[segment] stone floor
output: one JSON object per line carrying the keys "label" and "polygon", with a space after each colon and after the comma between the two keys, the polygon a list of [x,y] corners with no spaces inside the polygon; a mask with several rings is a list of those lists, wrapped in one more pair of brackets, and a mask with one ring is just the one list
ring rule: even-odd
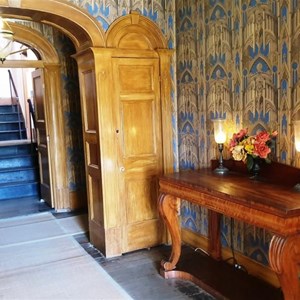
{"label": "stone floor", "polygon": [[[202,281],[211,287],[209,291],[211,295],[191,282],[177,279],[164,279],[159,273],[161,259],[167,259],[171,251],[171,247],[164,245],[149,249],[145,249],[125,254],[119,257],[108,259],[103,256],[101,252],[90,244],[87,233],[75,236],[77,241],[134,299],[140,300],[177,299],[201,299],[206,300],[219,299],[242,300],[282,300],[283,298],[281,291],[257,279],[250,276],[245,271],[237,271],[231,266],[224,262],[216,262],[202,253],[198,254],[191,247],[183,246],[182,256],[178,268],[184,265],[191,270],[196,270],[202,277]],[[8,218],[21,215],[25,215],[48,211],[52,212],[55,217],[62,218],[71,216],[81,212],[67,213],[57,213],[46,204],[35,199],[24,198],[16,200],[8,200],[0,201],[0,218]]]}

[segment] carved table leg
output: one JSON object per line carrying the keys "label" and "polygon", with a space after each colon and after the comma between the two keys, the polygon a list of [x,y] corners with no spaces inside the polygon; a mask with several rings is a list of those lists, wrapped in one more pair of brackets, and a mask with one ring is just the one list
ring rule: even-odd
{"label": "carved table leg", "polygon": [[284,296],[285,300],[295,300],[300,299],[300,294],[298,272],[298,265],[300,262],[300,235],[291,236],[284,238],[274,235],[272,239],[270,244],[269,255],[270,265],[275,272],[276,272],[279,279]]}
{"label": "carved table leg", "polygon": [[164,220],[165,223],[170,233],[172,241],[172,250],[171,255],[168,261],[162,261],[161,264],[165,271],[169,271],[175,269],[178,261],[181,254],[181,239],[180,232],[177,215],[178,213],[177,198],[173,196],[165,194],[160,194],[158,201],[158,206],[160,214]]}

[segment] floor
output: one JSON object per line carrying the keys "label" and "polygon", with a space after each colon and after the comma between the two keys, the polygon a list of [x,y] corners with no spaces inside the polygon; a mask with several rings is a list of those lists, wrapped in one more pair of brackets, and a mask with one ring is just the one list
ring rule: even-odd
{"label": "floor", "polygon": [[[190,268],[197,271],[203,278],[203,282],[211,286],[210,295],[191,282],[177,279],[164,279],[159,274],[159,267],[161,259],[166,259],[170,254],[171,250],[169,246],[159,246],[154,248],[141,250],[110,259],[105,258],[100,251],[99,251],[90,244],[87,233],[74,236],[78,242],[134,299],[152,300],[161,299],[194,299],[207,300],[220,299],[243,300],[282,300],[283,298],[280,290],[272,287],[259,280],[250,276],[245,271],[238,271],[226,263],[215,262],[211,259],[201,252],[196,252],[191,248],[187,246],[183,247],[181,262],[177,267],[180,268]],[[0,218],[7,218],[15,216],[37,213],[47,211],[51,211],[56,218],[63,218],[81,212],[69,213],[57,213],[48,207],[46,203],[40,202],[36,199],[24,198],[22,199],[0,201]],[[216,291],[220,291],[225,296],[219,297]]]}

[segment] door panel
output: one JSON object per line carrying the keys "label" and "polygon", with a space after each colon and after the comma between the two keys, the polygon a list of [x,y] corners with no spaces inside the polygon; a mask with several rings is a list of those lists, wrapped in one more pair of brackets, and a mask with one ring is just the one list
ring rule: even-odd
{"label": "door panel", "polygon": [[34,102],[35,110],[37,139],[38,155],[39,166],[40,178],[40,182],[41,198],[47,202],[52,208],[53,206],[51,192],[51,188],[50,167],[49,162],[47,130],[45,117],[44,94],[44,86],[43,71],[40,69],[36,69],[32,74],[33,86]]}
{"label": "door panel", "polygon": [[92,244],[98,246],[101,251],[106,252],[101,247],[105,238],[103,231],[104,224],[103,223],[103,206],[102,187],[101,178],[100,155],[100,148],[98,140],[98,127],[97,104],[97,99],[95,87],[95,74],[94,70],[87,70],[81,73],[84,84],[82,87],[82,93],[84,96],[84,101],[82,101],[82,107],[84,119],[84,132],[83,136],[84,140],[86,157],[86,168],[88,193],[89,223],[90,239]]}
{"label": "door panel", "polygon": [[117,126],[120,129],[118,137],[119,144],[118,163],[120,171],[119,182],[122,197],[120,200],[125,213],[122,220],[123,224],[123,252],[126,252],[156,245],[161,243],[163,234],[162,225],[159,219],[157,209],[157,194],[158,190],[157,181],[157,175],[162,174],[162,151],[161,128],[161,115],[159,87],[159,66],[158,59],[114,58],[113,62],[115,89],[114,105],[116,114]]}

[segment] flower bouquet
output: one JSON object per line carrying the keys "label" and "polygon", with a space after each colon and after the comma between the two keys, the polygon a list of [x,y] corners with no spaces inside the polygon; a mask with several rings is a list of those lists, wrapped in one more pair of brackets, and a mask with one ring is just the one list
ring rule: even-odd
{"label": "flower bouquet", "polygon": [[234,133],[232,137],[229,142],[229,149],[232,154],[233,159],[238,161],[242,161],[247,164],[247,168],[249,171],[253,169],[257,160],[263,160],[267,163],[271,163],[269,156],[274,143],[274,139],[278,134],[277,130],[270,133],[266,131],[261,131],[254,135],[248,135],[248,129],[241,129],[238,133]]}

